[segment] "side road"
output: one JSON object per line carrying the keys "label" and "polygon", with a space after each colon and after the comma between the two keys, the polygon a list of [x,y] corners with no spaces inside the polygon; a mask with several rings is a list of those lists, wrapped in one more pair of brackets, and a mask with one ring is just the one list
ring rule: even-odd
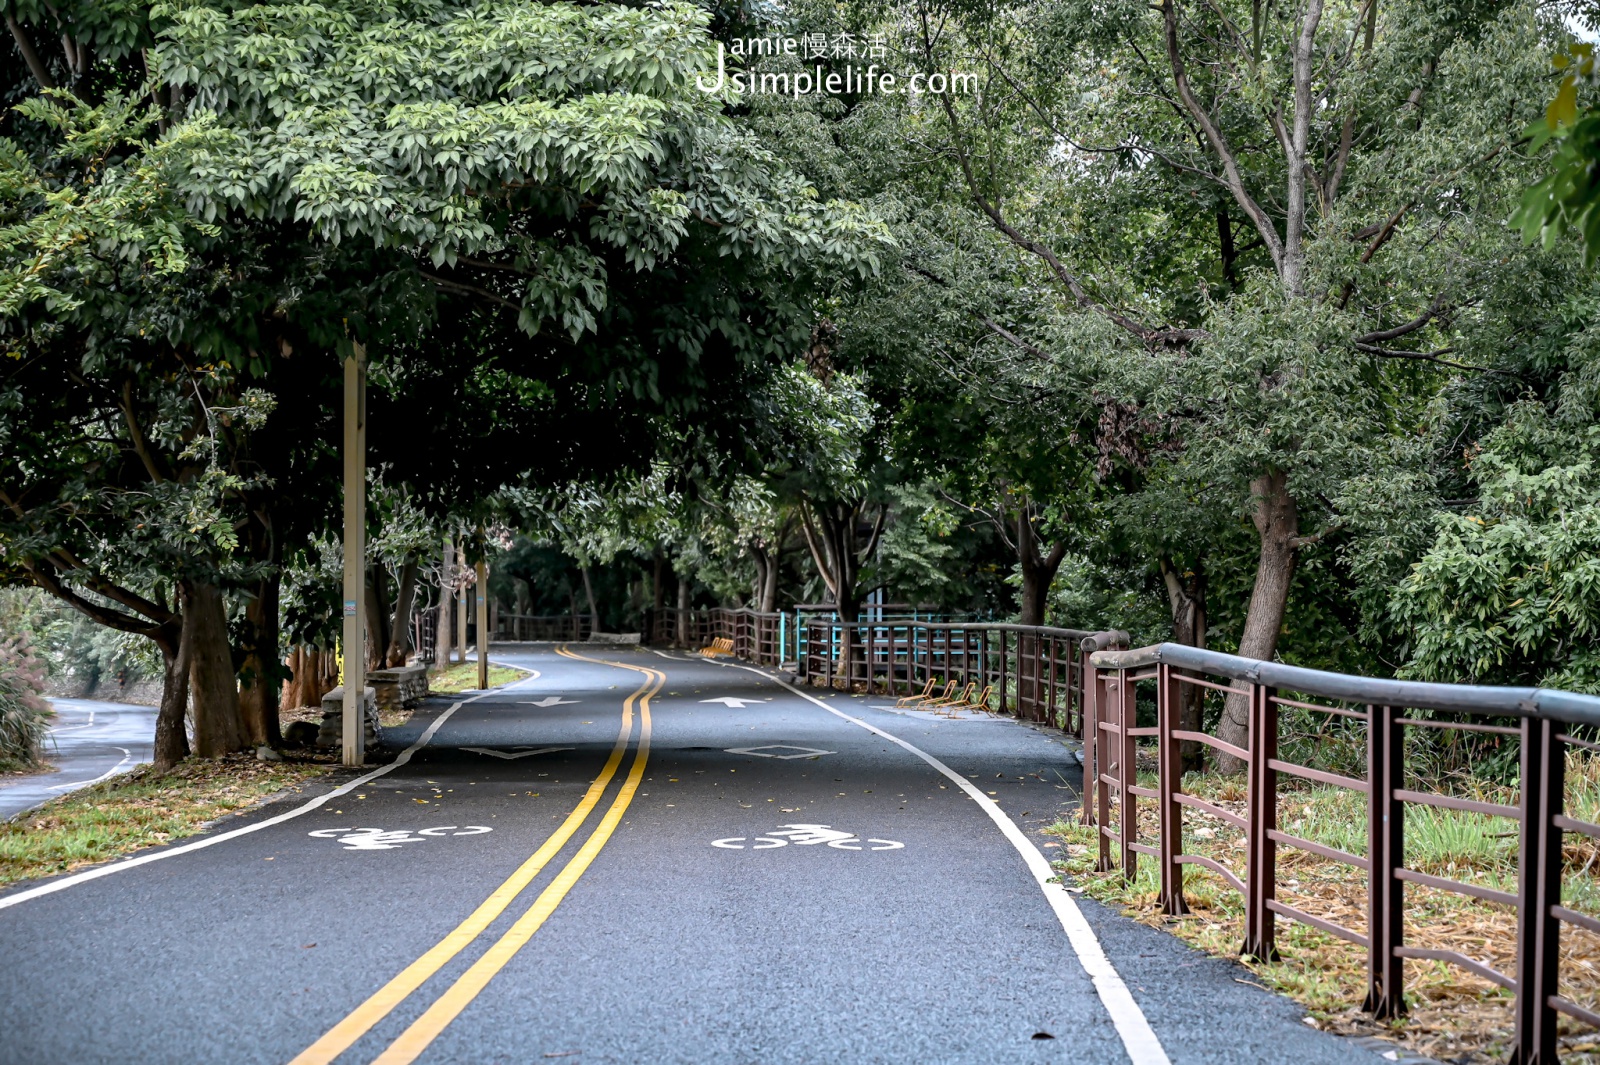
{"label": "side road", "polygon": [[[497,654],[539,677],[420,714],[388,740],[411,754],[400,766],[339,788],[297,817],[276,804],[226,825],[257,829],[91,879],[63,878],[60,891],[0,894],[0,1000],[9,1019],[0,1062],[527,1062],[902,1062],[1129,1061],[1139,1062],[1380,1061],[1369,1051],[1306,1027],[1293,1004],[1238,981],[1242,971],[1071,896],[1038,872],[1042,826],[1072,804],[1078,765],[1058,739],[1012,721],[927,719],[875,708],[882,700],[796,691],[743,666],[631,650],[577,646]],[[93,1000],[93,1018],[59,1005]]]}
{"label": "side road", "polygon": [[156,708],[116,702],[57,698],[51,700],[57,719],[46,741],[46,757],[57,767],[56,771],[0,781],[0,820],[5,820],[47,801],[152,760]]}

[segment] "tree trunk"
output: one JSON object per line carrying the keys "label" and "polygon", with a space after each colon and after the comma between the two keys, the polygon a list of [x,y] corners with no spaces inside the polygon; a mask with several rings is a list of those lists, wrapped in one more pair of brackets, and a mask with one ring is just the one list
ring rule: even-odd
{"label": "tree trunk", "polygon": [[689,642],[689,635],[688,631],[689,619],[690,589],[689,580],[679,573],[677,591],[677,621],[676,646],[687,647]]}
{"label": "tree trunk", "polygon": [[761,589],[757,608],[764,613],[773,613],[776,609],[779,571],[781,562],[781,555],[779,551],[773,551],[766,569],[764,583]]}
{"label": "tree trunk", "polygon": [[228,637],[224,599],[219,589],[212,585],[185,581],[185,621],[192,626],[190,672],[193,705],[194,753],[203,758],[215,757],[248,748],[250,738],[241,715],[237,675],[233,665]]}
{"label": "tree trunk", "polygon": [[[1174,642],[1205,649],[1207,632],[1206,579],[1203,558],[1197,559],[1192,571],[1180,573],[1168,557],[1163,556],[1159,561],[1169,600]],[[1183,731],[1202,732],[1206,689],[1194,684],[1182,684],[1178,689],[1180,697],[1177,727]],[[1185,740],[1180,742],[1181,765],[1184,771],[1199,771],[1204,769],[1205,746],[1197,741]]]}
{"label": "tree trunk", "polygon": [[155,726],[153,767],[156,773],[165,773],[189,755],[190,750],[185,727],[185,720],[189,698],[189,678],[192,640],[190,626],[180,621],[176,632],[170,632],[157,642],[163,657],[163,672],[162,693]]}
{"label": "tree trunk", "polygon": [[654,559],[652,588],[653,602],[653,608],[658,617],[663,610],[665,605],[664,569],[664,554],[657,548]]}
{"label": "tree trunk", "polygon": [[451,586],[454,564],[454,543],[447,538],[444,545],[440,582],[440,595],[436,628],[435,665],[442,670],[451,664],[453,652],[452,606],[454,601]]}
{"label": "tree trunk", "polygon": [[756,568],[755,576],[752,587],[751,604],[757,611],[771,611],[767,605],[769,597],[768,592],[769,586],[775,586],[775,572],[776,561],[772,553],[765,547],[756,543],[748,543],[747,548]]}
{"label": "tree trunk", "polygon": [[1018,509],[1017,530],[1017,548],[1021,579],[1019,618],[1021,625],[1042,626],[1045,622],[1049,591],[1065,555],[1065,543],[1058,543],[1046,554],[1042,554],[1033,526],[1028,502],[1024,499]]}
{"label": "tree trunk", "polygon": [[292,650],[287,663],[290,675],[285,681],[279,707],[280,713],[306,706],[318,706],[325,694],[337,685],[337,671],[333,669],[331,678],[329,665],[334,656],[311,645],[299,645]]}
{"label": "tree trunk", "polygon": [[[1273,472],[1255,478],[1250,484],[1255,503],[1253,519],[1261,541],[1258,568],[1238,651],[1239,656],[1267,661],[1273,657],[1282,627],[1296,562],[1299,535],[1297,503],[1287,489],[1285,473]],[[1245,749],[1249,744],[1249,697],[1231,693],[1226,699],[1218,733],[1220,739]],[[1244,762],[1230,755],[1218,754],[1217,767],[1227,773],[1243,772]]]}
{"label": "tree trunk", "polygon": [[303,645],[296,645],[290,648],[288,655],[284,661],[285,675],[281,685],[279,701],[279,714],[296,709],[301,704],[297,701],[301,674],[304,669],[305,649]]}
{"label": "tree trunk", "polygon": [[278,663],[280,576],[275,566],[273,572],[258,583],[256,594],[246,607],[247,631],[244,661],[239,699],[241,716],[251,741],[255,745],[282,746],[282,736],[278,711],[279,667]]}
{"label": "tree trunk", "polygon": [[589,608],[591,633],[601,630],[599,613],[593,587],[589,566],[580,566],[581,574]]}
{"label": "tree trunk", "polygon": [[390,624],[391,620],[390,603],[388,597],[388,573],[381,563],[375,562],[368,568],[365,586],[367,638],[365,649],[366,670],[370,671],[384,668],[386,653],[391,641]]}
{"label": "tree trunk", "polygon": [[404,666],[411,647],[411,622],[419,568],[417,560],[413,557],[408,557],[403,565],[398,579],[392,621],[384,657],[385,664],[390,667]]}

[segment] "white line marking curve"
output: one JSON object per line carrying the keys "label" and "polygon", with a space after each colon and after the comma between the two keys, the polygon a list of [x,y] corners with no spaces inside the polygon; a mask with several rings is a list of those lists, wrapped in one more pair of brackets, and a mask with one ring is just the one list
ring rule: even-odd
{"label": "white line marking curve", "polygon": [[[1084,970],[1091,979],[1116,1028],[1133,1065],[1170,1065],[1170,1060],[1138,1004],[1117,971],[1069,892],[1058,882],[1048,860],[1015,822],[997,805],[961,775],[927,752],[865,721],[852,716],[751,666],[717,661],[717,665],[745,670],[776,684],[836,716],[893,743],[926,762],[958,786],[983,809],[1022,858],[1058,918]],[[687,661],[657,652],[673,661]]]}
{"label": "white line marking curve", "polygon": [[535,673],[501,689],[494,689],[454,703],[434,720],[417,740],[393,761],[351,781],[288,812],[239,828],[168,849],[149,853],[92,869],[1,898],[0,910],[92,880],[156,861],[201,849],[282,823],[319,808],[330,800],[344,795],[408,763],[415,752],[425,746],[444,723],[462,706],[535,679],[539,674]]}

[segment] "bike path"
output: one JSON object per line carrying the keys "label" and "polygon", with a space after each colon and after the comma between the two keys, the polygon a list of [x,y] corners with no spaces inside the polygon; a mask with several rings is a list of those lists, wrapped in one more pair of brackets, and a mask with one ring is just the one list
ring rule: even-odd
{"label": "bike path", "polygon": [[[457,996],[462,1008],[409,1059],[425,1062],[902,1062],[1129,1061],[1125,1044],[1041,889],[988,814],[925,761],[766,678],[736,666],[579,645],[573,650],[635,669],[566,659],[545,648],[496,656],[540,671],[538,678],[461,705],[407,764],[316,811],[216,844],[9,906],[0,895],[0,1004],[9,1020],[0,1062],[289,1062],[364,1008],[362,1003],[451,934],[562,825],[612,761],[614,774],[581,827],[504,910],[330,1060],[395,1062],[410,1034]],[[1235,981],[1242,969],[1194,953],[1168,937],[1079,902],[1171,1061],[1377,1061],[1370,1052],[1305,1027],[1294,1004]],[[1032,836],[1071,803],[1077,764],[1057,737],[1011,721],[923,719],[872,708],[884,699],[810,694],[913,744],[981,787]],[[595,831],[627,786],[641,743],[639,698],[622,757],[614,759],[627,697],[648,683],[640,668],[665,675],[650,701],[651,742],[631,799],[600,846]],[[567,892],[484,985],[468,996],[463,988],[564,876]],[[433,710],[387,738],[390,746],[410,746],[439,715]],[[286,802],[219,827],[267,822]],[[93,1014],[62,1007],[92,1001]]]}

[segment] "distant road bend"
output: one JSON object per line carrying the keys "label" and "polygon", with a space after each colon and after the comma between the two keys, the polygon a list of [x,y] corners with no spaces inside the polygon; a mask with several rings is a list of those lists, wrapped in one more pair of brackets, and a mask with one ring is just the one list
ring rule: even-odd
{"label": "distant road bend", "polygon": [[1295,1004],[1238,981],[1239,969],[1076,897],[1053,878],[1039,829],[1061,817],[1079,785],[1077,763],[1056,737],[1010,720],[951,720],[894,711],[886,699],[795,689],[745,664],[635,649],[519,645],[494,657],[538,672],[516,686],[430,705],[385,739],[399,757],[307,802],[272,804],[193,841],[0,896],[0,1002],[6,1018],[0,1063],[112,1063],[701,1063],[1324,1062],[1379,1062],[1372,1052],[1305,1026]]}

